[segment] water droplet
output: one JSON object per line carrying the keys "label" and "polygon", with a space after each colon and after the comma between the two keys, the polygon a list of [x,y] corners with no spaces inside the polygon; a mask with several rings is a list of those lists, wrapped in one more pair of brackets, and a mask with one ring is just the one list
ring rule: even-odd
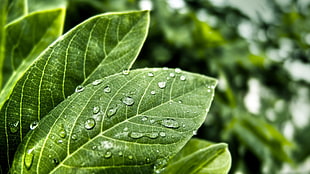
{"label": "water droplet", "polygon": [[110,158],[112,156],[112,152],[111,151],[107,151],[104,156],[104,158]]}
{"label": "water droplet", "polygon": [[149,92],[153,95],[155,95],[157,93],[154,91]]}
{"label": "water droplet", "polygon": [[148,117],[147,116],[143,116],[141,120],[143,121],[147,121],[148,119]]}
{"label": "water droplet", "polygon": [[175,78],[175,73],[170,73],[169,76],[173,78],[174,76]]}
{"label": "water droplet", "polygon": [[57,165],[58,163],[59,165],[59,160],[56,158],[55,157],[52,161],[53,163]]}
{"label": "water droplet", "polygon": [[95,86],[100,84],[101,82],[102,84],[102,80],[100,79],[93,81],[92,84],[93,85]]}
{"label": "water droplet", "polygon": [[63,129],[62,128],[59,132],[59,136],[62,138],[65,138],[66,136],[66,131]]}
{"label": "water droplet", "polygon": [[135,102],[133,98],[127,96],[123,98],[122,101],[122,102],[128,106],[132,106],[134,103]]}
{"label": "water droplet", "polygon": [[178,103],[181,104],[182,102],[182,100],[179,100]]}
{"label": "water droplet", "polygon": [[107,116],[110,117],[116,114],[116,113],[118,109],[118,107],[112,107],[114,108],[110,108],[107,113]]}
{"label": "water droplet", "polygon": [[166,135],[166,133],[165,132],[161,132],[158,134],[162,137],[165,137]]}
{"label": "water droplet", "polygon": [[96,124],[96,121],[92,118],[90,118],[86,120],[84,125],[85,129],[90,130],[94,128]]}
{"label": "water droplet", "polygon": [[151,162],[150,158],[147,158],[145,159],[146,163],[150,163]]}
{"label": "water droplet", "polygon": [[152,124],[156,121],[153,119],[151,119],[150,122]]}
{"label": "water droplet", "polygon": [[119,156],[123,156],[123,152],[121,151],[119,151],[118,154]]}
{"label": "water droplet", "polygon": [[34,156],[33,151],[34,149],[33,148],[28,150],[27,151],[25,155],[24,161],[25,167],[29,170],[31,168],[33,161]]}
{"label": "water droplet", "polygon": [[128,70],[123,70],[122,73],[123,75],[127,75],[131,72]]}
{"label": "water droplet", "polygon": [[92,150],[94,150],[98,147],[95,145],[93,147],[92,145]]}
{"label": "water droplet", "polygon": [[142,138],[144,135],[143,133],[139,132],[131,132],[127,135],[130,137],[136,139]]}
{"label": "water droplet", "polygon": [[180,73],[182,70],[180,68],[176,68],[175,71],[176,73]]}
{"label": "water droplet", "polygon": [[93,114],[95,114],[99,113],[100,109],[100,107],[99,106],[95,106],[93,109]]}
{"label": "water droplet", "polygon": [[82,86],[80,85],[76,87],[75,92],[77,93],[82,92],[85,88]]}
{"label": "water droplet", "polygon": [[134,156],[130,155],[129,154],[128,159],[132,160],[134,158],[132,157]]}
{"label": "water droplet", "polygon": [[38,126],[38,122],[36,121],[32,122],[30,125],[30,129],[33,130]]}
{"label": "water droplet", "polygon": [[18,128],[19,122],[19,121],[14,122],[16,123],[10,123],[9,125],[11,133],[16,133],[17,132],[19,127]]}
{"label": "water droplet", "polygon": [[146,136],[152,139],[154,139],[158,137],[160,135],[156,132],[154,132],[146,134]]}
{"label": "water droplet", "polygon": [[126,127],[122,130],[126,132],[128,131],[128,127]]}
{"label": "water droplet", "polygon": [[158,87],[162,89],[166,87],[166,82],[158,82]]}
{"label": "water droplet", "polygon": [[57,141],[59,144],[63,143],[63,140],[59,140]]}
{"label": "water droplet", "polygon": [[185,75],[181,75],[180,78],[180,80],[185,81],[186,80],[186,76]]}
{"label": "water droplet", "polygon": [[167,119],[161,120],[161,124],[166,127],[169,128],[176,128],[174,129],[179,128],[179,124],[176,120],[169,118]]}
{"label": "water droplet", "polygon": [[153,77],[155,75],[151,72],[149,72],[148,75],[149,77]]}
{"label": "water droplet", "polygon": [[211,89],[208,89],[207,92],[211,92]]}
{"label": "water droplet", "polygon": [[76,134],[72,134],[71,138],[73,139],[71,140],[77,140],[77,135]]}
{"label": "water droplet", "polygon": [[103,91],[106,93],[110,93],[111,92],[111,88],[108,86],[106,86]]}
{"label": "water droplet", "polygon": [[163,70],[168,70],[170,68],[166,67],[163,67]]}
{"label": "water droplet", "polygon": [[197,135],[197,130],[195,130],[191,133],[194,135]]}

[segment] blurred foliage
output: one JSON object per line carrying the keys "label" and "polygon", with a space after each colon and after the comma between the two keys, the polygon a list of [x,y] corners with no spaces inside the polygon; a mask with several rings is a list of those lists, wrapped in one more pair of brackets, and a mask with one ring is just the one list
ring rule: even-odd
{"label": "blurred foliage", "polygon": [[[277,0],[273,1],[261,0],[240,1],[236,0],[153,0],[73,0],[69,1],[65,28],[68,30],[88,17],[104,12],[151,8],[151,25],[148,38],[134,67],[152,67],[157,66],[176,67],[193,72],[202,73],[219,79],[219,86],[216,97],[205,125],[199,130],[197,137],[213,141],[223,141],[228,143],[233,159],[231,173],[239,172],[248,173],[267,173],[300,171],[307,173],[303,167],[303,162],[309,159],[310,151],[309,147],[310,143],[307,133],[310,128],[309,119],[310,113],[305,111],[305,122],[301,126],[300,119],[294,113],[300,108],[298,102],[300,97],[309,98],[309,80],[295,75],[290,65],[294,63],[309,69],[310,57],[310,2],[300,0]],[[309,106],[309,100],[304,99],[304,104]],[[251,98],[250,94],[257,97]],[[302,96],[300,91],[304,91]]]}

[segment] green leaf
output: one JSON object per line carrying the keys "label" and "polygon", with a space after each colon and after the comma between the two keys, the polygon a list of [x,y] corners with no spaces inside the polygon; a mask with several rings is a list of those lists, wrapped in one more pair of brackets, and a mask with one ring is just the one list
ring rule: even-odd
{"label": "green leaf", "polygon": [[27,1],[25,0],[10,0],[8,6],[8,12],[7,23],[9,23],[18,18],[26,14],[27,14],[28,11],[27,6]]}
{"label": "green leaf", "polygon": [[256,154],[261,160],[268,159],[272,156],[280,161],[291,162],[292,164],[293,160],[290,156],[288,151],[293,149],[293,143],[288,140],[272,125],[268,123],[264,120],[247,114],[247,115],[239,117],[234,118],[229,127],[240,140],[244,144]]}
{"label": "green leaf", "polygon": [[54,10],[35,12],[20,18],[9,24],[5,26],[6,36],[5,56],[4,63],[3,72],[5,72],[3,80],[3,85],[7,81],[14,71],[16,71],[22,62],[23,64],[23,70],[19,68],[19,72],[23,73],[28,66],[33,63],[36,57],[50,44],[58,37],[62,34],[65,14],[65,9],[54,9]]}
{"label": "green leaf", "polygon": [[68,0],[53,0],[49,1],[43,0],[27,0],[28,12],[33,12],[38,11],[49,10],[59,8],[66,8]]}
{"label": "green leaf", "polygon": [[8,4],[7,0],[1,0],[0,13],[0,90],[2,89],[2,85],[3,73],[2,69],[3,65],[4,58],[5,44],[5,31],[4,27],[6,23],[7,17],[7,4]]}
{"label": "green leaf", "polygon": [[189,141],[181,151],[172,159],[168,163],[166,168],[158,173],[167,173],[190,174],[195,173],[200,174],[223,174],[228,173],[231,165],[231,157],[228,149],[226,144],[222,143],[215,144],[210,142],[194,138]]}
{"label": "green leaf", "polygon": [[176,154],[182,148],[204,121],[214,95],[214,88],[217,80],[205,76],[171,69],[147,68],[110,76],[101,80],[97,80],[84,87],[78,87],[75,93],[60,104],[41,120],[37,128],[29,132],[19,147],[14,160],[11,172],[24,173],[130,173],[152,173],[157,166]]}
{"label": "green leaf", "polygon": [[149,24],[149,11],[139,11],[137,12],[115,13],[102,14],[89,19],[71,30],[52,44],[38,56],[35,62],[28,67],[26,73],[19,70],[25,68],[22,64],[10,79],[5,88],[1,91],[0,98],[0,133],[1,146],[2,151],[0,152],[1,160],[1,164],[9,164],[13,157],[18,145],[31,126],[37,122],[51,110],[68,96],[73,93],[77,85],[82,83],[86,84],[96,78],[101,78],[121,71],[131,67],[139,52],[146,37]]}

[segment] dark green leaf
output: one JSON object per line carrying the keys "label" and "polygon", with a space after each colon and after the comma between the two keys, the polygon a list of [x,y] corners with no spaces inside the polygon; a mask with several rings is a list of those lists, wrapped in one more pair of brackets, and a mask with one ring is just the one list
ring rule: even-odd
{"label": "dark green leaf", "polygon": [[201,174],[223,174],[228,173],[231,165],[231,157],[228,149],[226,144],[222,143],[216,144],[195,138],[190,140],[180,152],[168,163],[166,168],[165,168],[159,173],[165,173],[170,174],[174,173],[181,174],[190,174],[194,173]]}
{"label": "dark green leaf", "polygon": [[95,16],[79,25],[61,37],[46,49],[27,70],[25,73],[18,70],[25,67],[20,66],[5,89],[1,91],[0,100],[0,105],[1,109],[0,113],[1,119],[0,129],[1,148],[1,164],[6,163],[5,160],[11,161],[17,147],[25,133],[29,131],[31,126],[37,122],[59,103],[64,100],[67,96],[73,93],[76,86],[82,83],[86,84],[96,78],[101,78],[130,68],[138,54],[146,37],[149,21],[149,15],[148,11],[143,11],[139,12],[112,13]]}
{"label": "dark green leaf", "polygon": [[194,131],[198,129],[204,121],[214,95],[216,80],[200,75],[166,68],[162,69],[153,68],[136,70],[110,76],[101,80],[97,80],[84,87],[80,86],[76,89],[76,93],[71,96],[60,104],[41,120],[37,128],[29,132],[18,150],[13,163],[12,172],[23,173],[133,173],[151,173],[159,167],[172,156],[178,152],[192,136]]}
{"label": "dark green leaf", "polygon": [[[9,23],[18,18],[26,14],[27,14],[28,10],[27,9],[27,1],[25,0],[9,0],[8,8],[8,12],[7,23]],[[1,5],[3,5],[2,3]]]}
{"label": "dark green leaf", "polygon": [[7,17],[7,4],[8,4],[7,0],[1,0],[0,13],[0,90],[2,89],[3,73],[2,69],[3,65],[4,58],[5,44],[5,31],[4,27],[6,23]]}
{"label": "dark green leaf", "polygon": [[36,57],[50,44],[58,37],[62,34],[64,21],[65,9],[55,9],[53,10],[36,12],[22,17],[9,24],[5,26],[6,37],[5,56],[4,63],[3,72],[5,72],[3,81],[3,85],[7,81],[14,71],[16,71],[20,64],[23,63],[23,70],[19,68],[18,72],[23,73],[30,64],[32,64]]}

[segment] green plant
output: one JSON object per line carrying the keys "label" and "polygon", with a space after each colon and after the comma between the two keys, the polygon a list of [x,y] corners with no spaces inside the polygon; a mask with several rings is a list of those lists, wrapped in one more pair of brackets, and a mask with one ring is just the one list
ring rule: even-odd
{"label": "green plant", "polygon": [[0,96],[1,136],[1,171],[15,173],[151,173],[227,173],[230,167],[230,155],[225,143],[216,144],[197,139],[191,139],[205,119],[213,98],[216,80],[205,76],[176,69],[162,68],[148,68],[129,70],[141,49],[146,37],[149,25],[149,11],[140,11],[100,14],[85,21],[61,36],[65,12],[64,7],[51,4],[49,9],[28,11],[23,14],[17,14],[19,6],[25,7],[25,1],[14,1],[9,4],[9,10],[1,7],[1,41],[1,55],[0,60],[4,70],[0,74],[0,80],[3,85]]}

